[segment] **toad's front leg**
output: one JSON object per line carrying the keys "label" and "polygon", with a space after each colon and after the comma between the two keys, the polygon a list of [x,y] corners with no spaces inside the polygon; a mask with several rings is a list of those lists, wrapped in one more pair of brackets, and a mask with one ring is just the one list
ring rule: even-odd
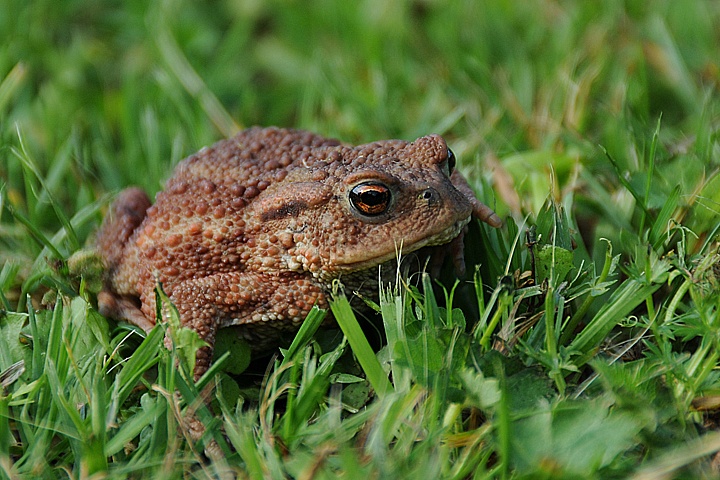
{"label": "toad's front leg", "polygon": [[460,191],[473,206],[473,216],[485,223],[493,227],[498,228],[502,226],[502,221],[498,215],[488,206],[478,200],[468,183],[466,178],[457,170],[454,170],[451,176],[451,180],[455,188]]}

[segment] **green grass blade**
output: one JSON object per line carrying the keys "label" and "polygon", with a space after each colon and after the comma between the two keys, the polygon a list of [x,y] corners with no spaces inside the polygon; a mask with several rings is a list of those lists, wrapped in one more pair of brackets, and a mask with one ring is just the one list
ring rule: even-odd
{"label": "green grass blade", "polygon": [[315,306],[313,307],[306,317],[288,349],[284,353],[284,358],[280,365],[280,369],[289,361],[290,361],[296,357],[302,348],[304,348],[313,337],[325,318],[327,312]]}
{"label": "green grass blade", "polygon": [[[42,188],[39,194],[35,193],[34,188],[29,188],[27,195],[36,194],[38,202],[33,202],[34,210],[44,203],[46,197],[57,218],[67,233],[73,251],[81,246],[75,230],[59,203],[52,194],[45,180],[42,176],[35,162],[31,159],[30,155],[25,146],[22,136],[18,130],[20,149],[12,149],[13,153],[20,159],[24,169],[24,174],[28,177],[26,181],[28,186],[31,186],[29,177],[32,175]],[[32,216],[31,218],[38,216],[39,212],[33,210],[29,210]]]}
{"label": "green grass blade", "polygon": [[9,212],[17,222],[23,225],[27,230],[30,235],[38,244],[51,252],[54,258],[59,259],[63,259],[64,257],[56,247],[51,240],[36,227],[35,223],[16,210],[13,206],[8,205],[7,208]]}
{"label": "green grass blade", "polygon": [[23,62],[18,62],[7,74],[0,84],[0,112],[4,111],[6,106],[22,84],[26,77],[28,70]]}
{"label": "green grass blade", "polygon": [[663,244],[668,239],[666,232],[670,227],[669,223],[674,212],[678,209],[681,190],[679,184],[671,192],[654,222],[649,233],[649,241],[655,250],[660,251]]}
{"label": "green grass blade", "polygon": [[392,391],[392,386],[389,381],[388,378],[368,342],[360,326],[344,293],[340,292],[336,292],[330,303],[331,309],[336,320],[341,329],[347,338],[351,348],[364,371],[368,380],[380,397],[381,397]]}
{"label": "green grass blade", "polygon": [[631,477],[631,480],[652,480],[660,478],[673,478],[675,472],[681,471],[683,467],[704,457],[716,454],[720,449],[720,432],[715,431],[706,434],[687,443],[679,444],[667,452],[656,458],[651,460],[639,469],[636,474]]}
{"label": "green grass blade", "polygon": [[115,378],[115,391],[112,396],[117,405],[121,405],[135,387],[142,376],[145,372],[159,361],[159,353],[164,346],[162,342],[165,332],[165,328],[161,325],[156,325],[147,335],[141,344],[124,364],[122,369]]}
{"label": "green grass blade", "polygon": [[629,279],[622,284],[611,296],[609,300],[583,330],[569,344],[568,348],[582,354],[581,359],[576,364],[581,365],[587,362],[592,356],[592,352],[615,326],[628,315],[638,306],[645,302],[646,298],[651,295],[661,287],[662,283],[647,283],[634,279]]}
{"label": "green grass blade", "polygon": [[10,416],[8,404],[10,397],[3,395],[0,398],[0,469],[4,470],[6,475],[8,475],[12,464],[10,454],[11,431],[10,424]]}
{"label": "green grass blade", "polygon": [[105,444],[104,454],[109,457],[114,455],[121,451],[129,443],[146,427],[150,425],[155,425],[156,419],[162,415],[164,411],[160,402],[154,402],[151,408],[145,408],[138,411],[131,417],[122,423],[122,424],[115,432],[111,434],[109,439]]}
{"label": "green grass blade", "polygon": [[605,148],[601,147],[607,159],[609,160],[615,171],[617,180],[628,190],[636,201],[644,216],[648,218],[653,219],[652,214],[648,209],[643,196],[627,179],[616,160],[612,156]]}

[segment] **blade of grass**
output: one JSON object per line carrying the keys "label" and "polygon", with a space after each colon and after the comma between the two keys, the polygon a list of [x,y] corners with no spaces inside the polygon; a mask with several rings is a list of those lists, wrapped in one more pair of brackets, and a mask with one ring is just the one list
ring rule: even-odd
{"label": "blade of grass", "polygon": [[311,340],[322,323],[326,315],[326,311],[318,308],[317,306],[313,306],[294,338],[290,346],[287,350],[282,353],[284,357],[280,367],[285,366],[286,362],[290,361],[295,358],[299,351]]}
{"label": "blade of grass", "polygon": [[[650,151],[648,157],[648,162],[646,170],[646,179],[643,205],[649,205],[650,196],[652,185],[652,181],[655,168],[656,152],[659,137],[660,125],[661,127],[662,114],[660,114],[653,135],[650,147]],[[645,231],[646,214],[646,210],[643,210],[640,220],[638,231]],[[658,224],[660,219],[656,219],[653,226],[653,230]],[[654,243],[652,239],[650,243]]]}
{"label": "blade of grass", "polygon": [[114,387],[112,397],[117,406],[122,405],[136,385],[139,380],[146,371],[154,366],[159,360],[158,354],[163,347],[162,342],[165,332],[165,328],[161,325],[156,325],[147,335],[143,341],[124,364],[122,369],[115,378]]}
{"label": "blade of grass", "polygon": [[579,334],[573,339],[567,348],[582,353],[581,358],[576,362],[578,366],[587,362],[592,356],[592,350],[598,347],[600,343],[613,328],[639,305],[645,302],[646,298],[651,295],[661,287],[663,283],[647,283],[634,279],[628,279],[613,293],[607,303]]}
{"label": "blade of grass", "polygon": [[650,480],[666,478],[671,478],[673,473],[687,465],[704,457],[720,451],[720,432],[715,431],[708,433],[703,436],[683,444],[678,445],[659,457],[649,461],[646,465],[640,467],[636,474],[631,477],[631,480]]}
{"label": "blade of grass", "polygon": [[[566,345],[574,334],[577,327],[583,319],[597,296],[591,291],[582,304],[565,325],[559,341],[560,345]],[[594,285],[600,285],[604,283],[611,272],[611,268],[614,263],[612,253],[612,245],[609,240],[603,239],[606,243],[605,261],[603,266],[603,270]]]}
{"label": "blade of grass", "polygon": [[311,417],[326,394],[330,381],[329,376],[338,359],[342,356],[346,346],[346,338],[333,351],[323,356],[320,365],[312,375],[303,375],[301,387],[292,399],[292,408],[290,408],[291,399],[289,394],[294,390],[288,391],[288,407],[283,422],[283,430],[284,438],[287,442],[294,436],[292,432],[297,432],[310,421]]}
{"label": "blade of grass", "polygon": [[155,37],[157,45],[162,55],[164,60],[189,94],[197,99],[205,112],[217,128],[225,137],[229,137],[241,129],[228,113],[217,98],[193,68],[177,44],[165,22],[161,22],[158,29],[158,33]]}
{"label": "blade of grass", "polygon": [[680,187],[678,184],[668,197],[652,226],[649,233],[649,241],[655,250],[660,251],[663,244],[667,239],[665,233],[669,227],[669,223],[673,213],[677,210],[681,191]]}
{"label": "blade of grass", "polygon": [[23,63],[19,62],[13,67],[0,84],[0,113],[4,110],[6,106],[17,90],[22,84],[26,77],[27,69]]}
{"label": "blade of grass", "polygon": [[63,259],[64,257],[56,247],[51,240],[46,237],[36,226],[35,222],[32,221],[19,212],[12,206],[8,205],[7,210],[15,220],[24,226],[30,235],[38,244],[40,246],[50,251],[53,257],[57,259]]}
{"label": "blade of grass", "polygon": [[388,378],[377,359],[360,326],[344,293],[338,289],[334,294],[330,304],[334,316],[337,322],[344,334],[347,338],[351,348],[364,371],[368,380],[380,397],[384,396],[393,390],[392,386]]}
{"label": "blade of grass", "polygon": [[2,394],[0,396],[0,468],[6,472],[6,476],[11,471],[10,444],[11,439],[10,416],[8,404],[10,397]]}
{"label": "blade of grass", "polygon": [[160,402],[154,402],[152,406],[140,409],[133,415],[123,423],[105,444],[104,454],[109,457],[115,455],[128,445],[148,425],[154,425],[157,418],[163,414]]}
{"label": "blade of grass", "polygon": [[498,453],[500,460],[498,467],[500,470],[501,478],[505,479],[509,477],[511,453],[511,425],[510,410],[507,381],[502,363],[496,357],[494,363],[495,374],[498,381],[498,386],[500,393],[500,398],[497,404],[496,409],[497,418],[495,422],[496,424],[498,443]]}
{"label": "blade of grass", "polygon": [[[269,472],[266,466],[266,462],[262,454],[263,449],[258,447],[259,440],[256,435],[253,423],[238,420],[225,411],[224,414],[224,424],[226,433],[230,441],[244,463],[244,466],[249,478],[269,478]],[[244,421],[244,416],[239,418]]]}
{"label": "blade of grass", "polygon": [[[42,176],[37,166],[30,156],[26,148],[19,126],[16,133],[20,144],[20,149],[13,147],[11,149],[12,153],[21,161],[24,173],[28,178],[32,175],[42,188],[39,194],[32,188],[26,193],[30,196],[31,192],[36,196],[38,202],[34,202],[34,208],[37,208],[44,196],[47,196],[49,202],[57,218],[66,231],[73,250],[80,248],[80,243],[77,235],[69,219],[50,191],[46,181]],[[37,211],[29,210],[33,214],[37,215]],[[32,185],[28,181],[28,186]]]}
{"label": "blade of grass", "polygon": [[601,146],[604,153],[612,165],[615,171],[617,179],[633,197],[636,200],[637,204],[641,209],[644,216],[648,218],[653,219],[652,213],[648,209],[643,196],[630,184],[617,162],[605,148]]}
{"label": "blade of grass", "polygon": [[408,350],[408,345],[405,328],[405,312],[407,296],[407,290],[399,287],[395,287],[388,285],[380,291],[380,306],[387,343],[386,349],[390,356],[390,365],[394,388],[397,391],[407,391],[411,385],[411,373],[409,369],[401,368],[395,360],[395,356],[397,349],[402,348],[405,358],[411,358],[411,354]]}
{"label": "blade of grass", "polygon": [[[195,385],[187,381],[185,375],[178,369],[173,369],[175,375],[174,382],[177,389],[185,401],[186,405],[193,407],[194,413],[202,423],[205,430],[205,435],[209,434],[219,447],[225,456],[229,456],[231,452],[220,430],[216,426],[221,422],[210,411],[202,396],[195,386]],[[210,442],[206,440],[206,448]]]}

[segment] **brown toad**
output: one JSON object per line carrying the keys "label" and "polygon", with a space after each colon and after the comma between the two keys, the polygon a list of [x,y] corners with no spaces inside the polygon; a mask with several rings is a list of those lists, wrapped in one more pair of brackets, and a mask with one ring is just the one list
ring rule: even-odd
{"label": "brown toad", "polygon": [[197,358],[196,377],[209,367],[216,329],[232,325],[243,325],[239,332],[255,345],[271,343],[283,331],[296,330],[313,305],[327,308],[332,281],[338,279],[354,291],[377,290],[378,266],[426,246],[454,244],[456,262],[461,255],[462,232],[472,215],[496,227],[502,222],[492,210],[477,200],[461,174],[453,170],[455,157],[439,135],[425,136],[411,143],[397,140],[382,141],[354,147],[304,131],[253,127],[182,160],[153,206],[145,193],[136,188],[125,189],[116,200],[99,233],[97,244],[107,270],[104,289],[97,298],[102,314],[125,319],[148,331],[156,324],[154,288],[159,281],[178,310],[183,324],[195,330],[211,347],[201,350]]}

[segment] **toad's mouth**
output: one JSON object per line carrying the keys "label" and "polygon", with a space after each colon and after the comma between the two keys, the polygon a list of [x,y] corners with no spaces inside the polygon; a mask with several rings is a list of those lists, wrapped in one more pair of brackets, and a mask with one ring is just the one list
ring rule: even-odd
{"label": "toad's mouth", "polygon": [[[400,256],[414,252],[425,247],[430,247],[448,244],[461,235],[465,227],[470,221],[472,217],[469,216],[464,219],[459,220],[435,234],[416,239],[410,238],[411,242],[406,238],[401,239],[389,244],[390,248],[377,255],[371,257],[367,257],[367,250],[357,252],[337,261],[335,264],[337,270],[345,272],[354,272],[369,269],[377,266],[389,261],[398,259]],[[363,257],[361,260],[356,257]]]}

